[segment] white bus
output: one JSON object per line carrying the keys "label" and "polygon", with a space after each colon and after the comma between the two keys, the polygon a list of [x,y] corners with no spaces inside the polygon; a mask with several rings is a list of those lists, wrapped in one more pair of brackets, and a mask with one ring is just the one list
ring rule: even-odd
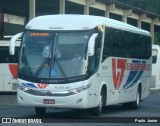
{"label": "white bus", "polygon": [[[17,82],[18,66],[17,67],[18,60],[18,56],[17,58],[19,48],[20,46],[20,41],[16,42],[16,51],[14,56],[9,55],[9,44],[10,40],[4,40],[0,40],[0,91],[1,93],[8,92],[16,92],[17,88]],[[6,39],[6,37],[4,38]]]}
{"label": "white bus", "polygon": [[[103,17],[82,15],[50,15],[46,16],[42,16],[34,18],[26,25],[26,29],[24,33],[19,33],[11,39],[10,54],[14,55],[14,48],[15,40],[21,36],[22,36],[22,42],[20,51],[18,76],[19,86],[17,90],[17,98],[19,106],[34,106],[37,114],[42,114],[46,112],[46,107],[61,108],[76,108],[80,109],[93,108],[93,114],[100,115],[103,107],[109,105],[121,103],[125,106],[128,106],[132,108],[137,109],[141,100],[143,100],[148,97],[150,93],[151,71],[152,58],[151,55],[151,38],[149,32],[145,31],[124,23]],[[80,58],[76,58],[78,52]]]}
{"label": "white bus", "polygon": [[160,88],[160,46],[158,45],[152,45],[152,59],[153,57],[152,64],[152,75],[151,88],[149,89],[154,90],[159,90]]}

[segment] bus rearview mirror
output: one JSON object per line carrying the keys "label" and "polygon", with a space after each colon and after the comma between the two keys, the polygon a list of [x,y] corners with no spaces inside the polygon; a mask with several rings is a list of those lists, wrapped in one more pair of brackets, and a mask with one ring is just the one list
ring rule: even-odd
{"label": "bus rearview mirror", "polygon": [[98,35],[98,33],[94,33],[90,38],[88,44],[88,56],[93,56],[94,54],[95,45],[95,41]]}
{"label": "bus rearview mirror", "polygon": [[23,32],[19,33],[13,36],[10,41],[9,46],[9,53],[10,55],[14,55],[15,51],[15,43],[17,40],[17,39],[21,37],[23,33],[21,33]]}

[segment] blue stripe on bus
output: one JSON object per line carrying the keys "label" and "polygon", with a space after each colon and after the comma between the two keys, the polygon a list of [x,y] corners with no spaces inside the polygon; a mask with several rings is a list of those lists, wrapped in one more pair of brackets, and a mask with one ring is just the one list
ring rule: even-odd
{"label": "blue stripe on bus", "polygon": [[[123,87],[123,89],[127,89],[134,85],[135,83],[136,85],[136,83],[141,77],[143,73],[143,70],[139,70],[141,71],[137,70],[135,71],[130,71],[129,76],[126,82]],[[139,60],[134,60],[131,62],[135,64],[136,63],[141,63],[141,61]],[[142,61],[142,64],[146,64],[146,61]]]}
{"label": "blue stripe on bus", "polygon": [[22,85],[27,87],[34,88],[38,88],[32,83],[21,83]]}

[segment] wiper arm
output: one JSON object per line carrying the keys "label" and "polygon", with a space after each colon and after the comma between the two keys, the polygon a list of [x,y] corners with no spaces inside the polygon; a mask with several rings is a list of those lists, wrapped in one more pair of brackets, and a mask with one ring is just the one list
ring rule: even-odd
{"label": "wiper arm", "polygon": [[59,61],[56,57],[55,59],[55,63],[56,61],[57,65],[59,68],[62,74],[66,81],[67,81],[67,77],[59,62]]}
{"label": "wiper arm", "polygon": [[44,67],[47,62],[50,58],[48,57],[46,57],[40,65],[36,72],[35,72],[33,76],[36,77],[37,77]]}

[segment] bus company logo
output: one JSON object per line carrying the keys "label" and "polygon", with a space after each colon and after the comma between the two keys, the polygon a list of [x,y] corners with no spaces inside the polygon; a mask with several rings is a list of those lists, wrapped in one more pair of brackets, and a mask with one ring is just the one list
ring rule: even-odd
{"label": "bus company logo", "polygon": [[125,71],[129,71],[129,74],[126,76],[128,77],[126,81],[123,86],[123,89],[127,89],[128,88],[135,84],[141,77],[143,73],[143,71],[149,71],[150,69],[150,64],[146,64],[146,61],[138,60],[132,60],[132,63],[127,63],[127,60],[125,59],[114,59],[113,57],[112,62],[112,69],[113,81],[115,89],[119,89],[120,86],[122,82],[125,72]]}
{"label": "bus company logo", "polygon": [[125,70],[126,67],[125,65],[127,61],[128,60],[123,59],[112,59],[112,68],[113,80],[115,89],[119,89],[120,86],[122,82],[126,68]]}
{"label": "bus company logo", "polygon": [[39,83],[38,86],[39,88],[43,89],[47,87],[49,85],[47,84],[43,84]]}

